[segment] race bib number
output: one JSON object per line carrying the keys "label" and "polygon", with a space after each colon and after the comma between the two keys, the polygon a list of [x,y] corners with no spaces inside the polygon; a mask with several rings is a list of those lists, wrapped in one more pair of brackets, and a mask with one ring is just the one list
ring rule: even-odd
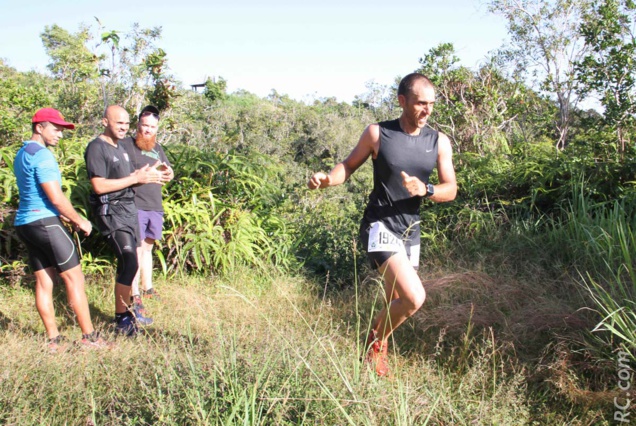
{"label": "race bib number", "polygon": [[371,224],[369,235],[369,239],[367,251],[370,252],[399,252],[404,250],[404,245],[401,239],[392,234],[381,222],[375,222]]}

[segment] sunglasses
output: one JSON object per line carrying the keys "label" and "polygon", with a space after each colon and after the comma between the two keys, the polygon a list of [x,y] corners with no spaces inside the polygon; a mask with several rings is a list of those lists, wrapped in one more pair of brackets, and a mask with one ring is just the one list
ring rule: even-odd
{"label": "sunglasses", "polygon": [[140,119],[141,117],[152,116],[158,120],[160,119],[160,116],[158,114],[151,112],[147,111],[143,113],[142,112]]}

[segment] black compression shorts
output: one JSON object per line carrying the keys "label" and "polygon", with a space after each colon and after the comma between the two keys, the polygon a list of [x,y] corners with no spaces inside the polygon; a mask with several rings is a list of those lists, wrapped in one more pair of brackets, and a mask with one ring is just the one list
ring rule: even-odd
{"label": "black compression shorts", "polygon": [[119,229],[109,234],[106,238],[109,244],[115,253],[118,260],[117,265],[117,272],[116,283],[127,286],[131,286],[138,269],[137,248],[137,238],[132,229]]}
{"label": "black compression shorts", "polygon": [[29,255],[29,261],[33,270],[37,271],[51,267],[55,267],[58,273],[67,271],[79,265],[80,261],[77,250],[70,234],[57,216],[55,216],[34,221],[24,225],[16,226],[16,231],[19,238],[23,241],[27,248]]}

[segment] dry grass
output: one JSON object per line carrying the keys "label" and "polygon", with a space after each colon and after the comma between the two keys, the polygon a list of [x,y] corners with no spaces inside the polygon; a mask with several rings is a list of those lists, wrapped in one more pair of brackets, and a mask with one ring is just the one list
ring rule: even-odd
{"label": "dry grass", "polygon": [[[256,277],[248,270],[235,272],[230,279],[176,279],[158,283],[163,301],[147,301],[147,308],[157,324],[137,339],[118,338],[114,350],[87,353],[75,350],[51,356],[44,348],[43,329],[33,305],[33,293],[25,287],[0,286],[1,335],[0,346],[0,424],[90,424],[109,425],[132,424],[353,424],[357,425],[474,424],[599,424],[603,411],[576,412],[576,400],[568,400],[567,410],[544,407],[545,395],[529,388],[529,367],[517,360],[514,341],[499,336],[496,330],[529,303],[516,282],[503,283],[483,273],[469,272],[440,277],[426,282],[429,298],[424,309],[397,334],[390,357],[393,373],[389,379],[378,379],[359,362],[361,338],[377,303],[377,286],[371,278],[362,288],[329,293],[299,277]],[[88,293],[98,328],[110,329],[111,298],[108,284],[92,282]],[[78,339],[79,331],[66,311],[59,309],[64,334]],[[509,299],[494,298],[495,292]],[[65,298],[60,294],[60,308]]]}
{"label": "dry grass", "polygon": [[535,333],[547,330],[562,329],[583,329],[592,325],[579,315],[575,306],[576,301],[562,301],[548,294],[551,285],[538,285],[531,283],[526,283],[510,277],[494,277],[482,272],[469,271],[463,273],[446,275],[441,277],[424,281],[430,304],[435,308],[422,310],[416,319],[424,329],[431,327],[444,327],[461,331],[469,322],[477,326],[485,327],[496,326],[519,344],[518,334],[530,331]]}

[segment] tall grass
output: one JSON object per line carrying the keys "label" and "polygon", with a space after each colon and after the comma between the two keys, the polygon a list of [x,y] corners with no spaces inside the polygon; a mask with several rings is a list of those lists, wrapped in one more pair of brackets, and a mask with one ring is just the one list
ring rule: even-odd
{"label": "tall grass", "polygon": [[616,201],[604,203],[592,203],[583,195],[582,191],[575,191],[572,202],[565,212],[565,219],[554,223],[550,237],[554,245],[561,248],[562,257],[577,269],[588,293],[594,302],[601,318],[594,331],[609,331],[632,356],[636,356],[636,266],[634,254],[636,250],[636,222],[631,212],[633,208],[629,200]]}
{"label": "tall grass", "polygon": [[278,265],[283,269],[290,266],[293,258],[290,252],[291,236],[284,223],[275,212],[276,203],[269,199],[275,190],[272,183],[275,179],[275,167],[267,169],[257,161],[251,161],[241,156],[182,147],[173,147],[170,152],[177,175],[174,185],[166,194],[164,204],[166,229],[165,238],[158,256],[165,273],[188,272],[208,273],[213,272],[224,273],[239,265],[251,265],[260,269],[267,263]]}
{"label": "tall grass", "polygon": [[[432,352],[427,344],[410,351],[395,350],[390,356],[393,375],[381,380],[360,361],[359,341],[378,297],[376,286],[325,293],[320,287],[298,278],[287,276],[256,276],[248,269],[242,269],[230,277],[209,282],[203,279],[189,279],[179,284],[158,280],[164,301],[146,303],[157,324],[137,339],[116,339],[116,347],[109,351],[85,352],[74,350],[51,356],[43,347],[42,327],[32,304],[32,293],[26,286],[15,289],[0,285],[0,304],[3,312],[0,345],[0,424],[198,425],[237,424],[256,425],[360,425],[531,424],[533,418],[543,424],[563,424],[565,417],[557,412],[531,414],[542,397],[529,393],[524,369],[501,344],[493,332],[465,331],[463,352],[447,355]],[[108,284],[92,282],[89,289],[89,297],[98,328],[110,329],[108,310],[112,297]],[[78,339],[78,331],[65,309],[57,309],[63,332]],[[568,424],[590,424],[581,419]],[[541,422],[541,418],[551,418],[554,422]],[[587,419],[599,417],[591,411]]]}

